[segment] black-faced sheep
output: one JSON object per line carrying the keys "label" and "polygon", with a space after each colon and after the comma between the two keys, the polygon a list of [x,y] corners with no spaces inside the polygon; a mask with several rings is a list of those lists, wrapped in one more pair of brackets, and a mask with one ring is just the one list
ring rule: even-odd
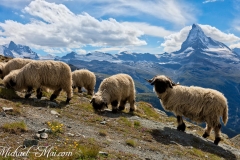
{"label": "black-faced sheep", "polygon": [[37,88],[37,97],[41,99],[42,94],[40,88],[45,87],[52,89],[54,91],[50,98],[50,100],[54,100],[59,94],[62,89],[67,92],[67,99],[66,101],[68,104],[71,99],[72,95],[72,79],[71,72],[70,68],[66,63],[58,61],[54,61],[48,60],[50,61],[34,61],[29,63],[22,68],[18,70],[15,70],[9,73],[3,80],[3,82],[6,87],[10,87],[15,89],[19,91],[27,89],[27,93],[24,98],[28,98],[31,96],[31,92],[33,88]]}
{"label": "black-faced sheep", "polygon": [[30,59],[15,58],[13,59],[12,59],[6,63],[2,63],[0,66],[0,78],[2,78],[2,79],[7,75],[13,70],[16,70],[21,68],[30,62],[34,61]]}
{"label": "black-faced sheep", "polygon": [[80,69],[82,70],[77,70],[73,72],[72,72],[73,88],[79,87],[78,88],[78,92],[81,93],[82,91],[82,87],[83,87],[88,91],[86,92],[90,95],[93,95],[94,92],[94,88],[96,83],[96,77],[94,73],[86,69]]}
{"label": "black-faced sheep", "polygon": [[[109,104],[113,105],[112,106],[112,112],[117,112],[118,108],[119,108],[119,110],[123,110],[125,109],[125,105],[127,101],[130,103],[130,111],[134,111],[136,110],[136,106],[134,105],[135,101],[135,87],[133,79],[129,75],[125,74],[117,74],[104,79],[101,83],[99,87],[98,92],[94,94],[92,99],[91,102],[94,109],[99,110],[104,109]],[[118,106],[119,102],[120,103],[119,107]]]}
{"label": "black-faced sheep", "polygon": [[226,125],[228,118],[228,109],[227,100],[221,92],[211,89],[204,88],[192,86],[190,87],[179,85],[174,84],[171,79],[163,75],[158,75],[147,81],[153,85],[154,85],[154,89],[162,105],[165,110],[173,112],[177,117],[178,126],[177,129],[181,131],[185,131],[186,126],[183,121],[182,116],[184,116],[196,122],[206,122],[206,127],[205,132],[203,135],[204,139],[209,136],[212,129],[214,129],[215,137],[214,144],[218,145],[218,144],[221,139],[221,135],[220,131],[221,127],[220,121],[220,117],[222,117],[222,122]]}

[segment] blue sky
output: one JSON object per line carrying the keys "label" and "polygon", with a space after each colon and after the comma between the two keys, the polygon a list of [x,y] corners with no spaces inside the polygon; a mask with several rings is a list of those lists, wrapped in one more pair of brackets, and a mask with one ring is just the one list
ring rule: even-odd
{"label": "blue sky", "polygon": [[172,52],[178,50],[187,36],[192,24],[195,23],[200,25],[206,35],[224,43],[231,48],[240,48],[240,0],[142,0],[43,0],[1,0],[0,7],[0,45],[9,44],[10,40],[18,44],[28,45],[36,52],[42,54],[48,53],[61,56],[72,51],[74,51],[80,54],[84,54],[95,51],[99,51],[111,53],[118,53],[122,51],[127,51],[131,52],[160,54],[164,52]]}

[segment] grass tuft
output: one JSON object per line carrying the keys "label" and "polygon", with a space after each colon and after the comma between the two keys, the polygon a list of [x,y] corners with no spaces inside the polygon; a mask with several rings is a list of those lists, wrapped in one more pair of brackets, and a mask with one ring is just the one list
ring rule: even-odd
{"label": "grass tuft", "polygon": [[3,124],[3,125],[2,127],[5,132],[16,133],[21,132],[25,132],[29,129],[27,129],[27,125],[22,121],[20,122],[7,123]]}
{"label": "grass tuft", "polygon": [[126,144],[130,146],[135,147],[137,146],[137,142],[135,140],[131,139],[127,139],[126,142]]}
{"label": "grass tuft", "polygon": [[1,88],[0,89],[0,97],[6,99],[15,99],[19,98],[19,97],[13,89]]}

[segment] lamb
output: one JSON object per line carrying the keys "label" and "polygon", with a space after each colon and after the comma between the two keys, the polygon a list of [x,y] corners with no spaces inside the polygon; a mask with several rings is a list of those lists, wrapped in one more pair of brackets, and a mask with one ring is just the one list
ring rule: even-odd
{"label": "lamb", "polygon": [[[111,103],[112,107],[112,112],[115,113],[119,110],[124,110],[127,100],[130,104],[130,110],[131,112],[136,110],[136,106],[134,105],[135,101],[135,86],[132,77],[126,74],[118,74],[114,75],[104,79],[101,83],[99,87],[98,92],[94,94],[91,101],[90,102],[95,110],[101,110],[108,106],[107,105]],[[120,103],[119,107],[118,108],[119,101]]]}
{"label": "lamb", "polygon": [[0,66],[0,78],[2,78],[2,79],[7,75],[13,70],[19,69],[26,65],[27,64],[33,61],[34,60],[29,59],[15,58],[13,59],[12,59],[6,63],[2,63]]}
{"label": "lamb", "polygon": [[96,82],[96,77],[94,73],[86,69],[80,69],[82,70],[77,70],[73,72],[72,72],[73,88],[74,88],[78,87],[78,92],[81,93],[82,91],[82,87],[84,87],[87,91],[88,95],[93,95],[94,91],[94,89]]}
{"label": "lamb", "polygon": [[53,61],[50,60],[46,61],[34,61],[29,63],[22,68],[11,72],[3,79],[3,83],[6,87],[15,89],[16,90],[20,91],[26,89],[27,89],[27,93],[24,98],[28,98],[31,96],[31,92],[33,88],[37,88],[37,97],[40,99],[42,95],[41,90],[42,87],[46,87],[51,89],[54,90],[53,94],[51,95],[50,100],[54,100],[59,94],[62,89],[67,92],[67,97],[66,104],[67,102],[68,104],[71,99],[72,95],[72,82],[71,69],[66,63],[58,61]]}
{"label": "lamb", "polygon": [[226,125],[228,118],[228,109],[227,100],[222,93],[216,90],[198,87],[192,86],[190,87],[179,85],[174,84],[171,79],[163,75],[158,75],[147,81],[153,85],[154,85],[154,89],[159,99],[161,104],[166,111],[170,111],[174,113],[177,117],[178,127],[177,125],[177,130],[184,132],[186,127],[185,123],[183,122],[182,115],[196,122],[206,122],[205,132],[203,135],[204,139],[209,136],[212,129],[214,129],[215,137],[214,144],[219,145],[217,144],[221,141],[221,137],[220,128],[221,130],[220,117],[222,117],[223,124]]}

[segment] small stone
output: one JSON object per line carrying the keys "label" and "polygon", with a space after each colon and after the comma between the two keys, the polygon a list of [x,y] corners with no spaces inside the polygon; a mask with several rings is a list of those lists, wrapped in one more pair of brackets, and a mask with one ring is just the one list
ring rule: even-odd
{"label": "small stone", "polygon": [[9,111],[13,111],[13,108],[11,107],[2,107],[2,108],[4,112]]}
{"label": "small stone", "polygon": [[72,137],[76,136],[74,134],[70,133],[66,133],[68,136]]}
{"label": "small stone", "polygon": [[33,146],[37,146],[38,144],[38,140],[31,140],[25,139],[23,143],[23,146],[28,147]]}
{"label": "small stone", "polygon": [[99,151],[99,154],[106,156],[108,156],[108,153],[107,152]]}
{"label": "small stone", "polygon": [[99,123],[105,125],[106,124],[106,120],[105,119],[101,122]]}
{"label": "small stone", "polygon": [[34,137],[34,139],[40,139],[40,134],[38,132]]}
{"label": "small stone", "polygon": [[46,133],[41,133],[40,136],[40,138],[45,139],[49,138],[48,137],[48,134]]}
{"label": "small stone", "polygon": [[4,117],[6,117],[6,113],[4,112],[0,112],[0,116],[1,115]]}
{"label": "small stone", "polygon": [[51,110],[51,114],[59,116],[60,114],[56,111],[55,110]]}
{"label": "small stone", "polygon": [[41,133],[51,133],[52,131],[51,130],[47,128],[45,128],[38,130],[39,135]]}

